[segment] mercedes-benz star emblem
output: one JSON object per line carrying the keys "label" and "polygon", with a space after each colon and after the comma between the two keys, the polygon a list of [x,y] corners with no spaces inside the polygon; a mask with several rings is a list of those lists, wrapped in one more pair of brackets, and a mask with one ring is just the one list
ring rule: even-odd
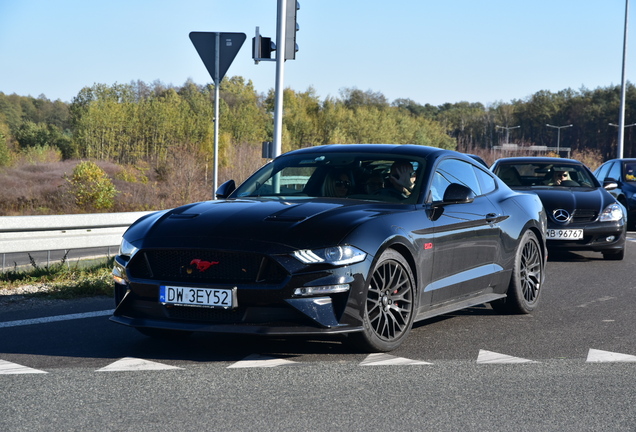
{"label": "mercedes-benz star emblem", "polygon": [[570,220],[571,216],[569,212],[563,209],[557,209],[553,211],[553,213],[554,219],[559,222],[564,223]]}

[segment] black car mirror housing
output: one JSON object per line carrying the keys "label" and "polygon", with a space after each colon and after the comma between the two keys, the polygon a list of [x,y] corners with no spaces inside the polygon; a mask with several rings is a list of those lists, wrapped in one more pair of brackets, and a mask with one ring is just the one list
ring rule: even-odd
{"label": "black car mirror housing", "polygon": [[228,197],[236,188],[236,185],[234,180],[228,180],[222,184],[218,187],[215,193],[217,199],[224,199]]}
{"label": "black car mirror housing", "polygon": [[449,204],[455,204],[470,203],[474,201],[475,195],[473,191],[469,188],[463,185],[456,183],[451,183],[447,188],[444,194],[442,203],[440,203],[444,205]]}

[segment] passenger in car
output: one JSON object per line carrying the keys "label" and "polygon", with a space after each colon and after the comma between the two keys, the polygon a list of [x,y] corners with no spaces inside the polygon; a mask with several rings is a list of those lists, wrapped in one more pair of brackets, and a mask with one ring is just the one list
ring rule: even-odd
{"label": "passenger in car", "polygon": [[323,195],[330,197],[346,197],[350,192],[352,186],[352,182],[349,176],[346,172],[342,171],[331,171],[327,176],[323,188]]}
{"label": "passenger in car", "polygon": [[409,197],[414,186],[416,178],[413,166],[409,161],[397,161],[393,163],[390,171],[389,180],[389,185],[381,191],[382,194],[404,199]]}
{"label": "passenger in car", "polygon": [[370,195],[378,193],[384,186],[384,179],[380,173],[372,173],[367,179],[365,183],[365,193]]}

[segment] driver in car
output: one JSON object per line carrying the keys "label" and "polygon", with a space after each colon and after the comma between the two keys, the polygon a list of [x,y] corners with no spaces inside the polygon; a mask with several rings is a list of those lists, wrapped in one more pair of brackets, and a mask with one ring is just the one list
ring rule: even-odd
{"label": "driver in car", "polygon": [[566,181],[571,180],[570,176],[568,171],[561,171],[555,170],[553,173],[552,177],[547,183],[547,185],[552,185],[554,186],[561,185],[562,182]]}

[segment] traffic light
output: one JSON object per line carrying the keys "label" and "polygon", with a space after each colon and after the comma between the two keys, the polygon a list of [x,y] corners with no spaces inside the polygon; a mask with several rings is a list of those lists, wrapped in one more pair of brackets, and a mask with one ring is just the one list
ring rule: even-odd
{"label": "traffic light", "polygon": [[270,37],[265,37],[261,36],[257,33],[256,37],[252,38],[252,58],[257,62],[263,60],[271,60],[271,52],[276,50],[275,42],[272,42]]}
{"label": "traffic light", "polygon": [[285,19],[285,48],[284,59],[295,59],[295,54],[298,50],[298,46],[296,43],[296,33],[299,29],[299,26],[297,22],[297,12],[300,8],[300,3],[296,0],[287,0],[286,4]]}

